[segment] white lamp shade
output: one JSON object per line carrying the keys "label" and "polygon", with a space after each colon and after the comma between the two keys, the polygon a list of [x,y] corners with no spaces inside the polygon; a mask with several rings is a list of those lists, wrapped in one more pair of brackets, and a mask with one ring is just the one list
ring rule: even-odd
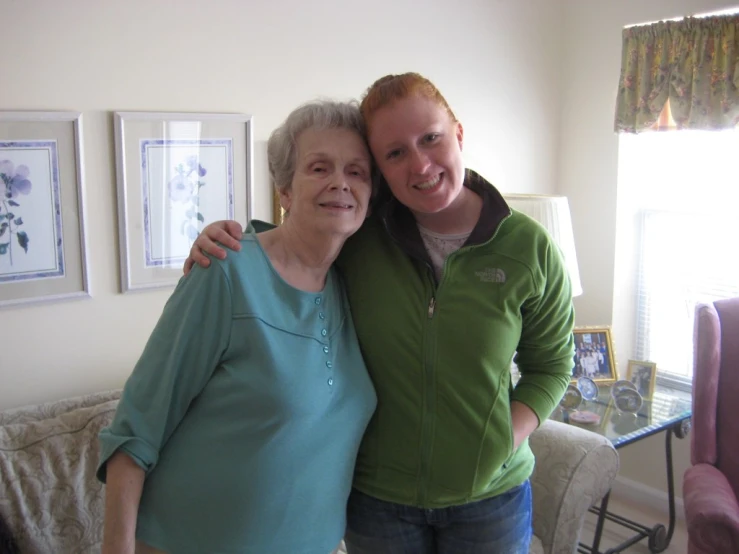
{"label": "white lamp shade", "polygon": [[510,207],[529,216],[544,226],[561,249],[570,277],[573,296],[579,296],[583,292],[580,279],[574,240],[570,210],[567,198],[563,196],[533,195],[516,194],[505,194],[504,198]]}

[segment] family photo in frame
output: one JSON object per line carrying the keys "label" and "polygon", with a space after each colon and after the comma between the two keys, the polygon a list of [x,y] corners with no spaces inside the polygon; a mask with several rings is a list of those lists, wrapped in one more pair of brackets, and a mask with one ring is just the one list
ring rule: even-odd
{"label": "family photo in frame", "polygon": [[596,382],[612,382],[617,380],[617,373],[610,327],[583,327],[574,329],[575,349],[573,376],[575,381],[581,377],[586,377]]}

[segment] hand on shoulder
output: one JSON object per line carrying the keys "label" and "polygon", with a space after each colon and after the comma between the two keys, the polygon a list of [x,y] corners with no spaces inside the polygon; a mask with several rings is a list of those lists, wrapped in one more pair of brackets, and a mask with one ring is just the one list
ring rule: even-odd
{"label": "hand on shoulder", "polygon": [[196,240],[191,249],[189,256],[186,260],[183,267],[183,272],[186,276],[195,264],[197,264],[204,268],[210,267],[210,260],[206,255],[206,253],[211,255],[221,260],[226,258],[227,253],[225,249],[216,244],[217,242],[229,249],[239,251],[241,247],[239,241],[242,237],[243,231],[241,224],[233,220],[221,220],[212,223],[205,227]]}

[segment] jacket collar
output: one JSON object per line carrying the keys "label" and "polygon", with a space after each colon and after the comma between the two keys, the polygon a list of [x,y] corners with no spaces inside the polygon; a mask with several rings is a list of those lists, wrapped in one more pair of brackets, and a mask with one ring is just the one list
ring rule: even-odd
{"label": "jacket collar", "polygon": [[[511,210],[498,190],[475,171],[467,169],[465,177],[464,185],[482,198],[483,204],[479,218],[464,246],[480,244],[487,242],[492,238],[502,221],[511,214]],[[414,217],[408,208],[392,197],[379,210],[379,216],[392,239],[408,254],[430,265],[431,262],[424,245]]]}

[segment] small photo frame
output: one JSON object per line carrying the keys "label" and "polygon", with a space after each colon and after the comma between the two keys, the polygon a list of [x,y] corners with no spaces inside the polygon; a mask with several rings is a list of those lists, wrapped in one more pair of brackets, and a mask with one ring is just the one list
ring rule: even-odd
{"label": "small photo frame", "polygon": [[85,227],[84,184],[82,154],[82,115],[78,112],[10,112],[0,112],[0,308],[33,303],[90,297]]}
{"label": "small photo frame", "polygon": [[195,239],[204,226],[216,220],[234,219],[245,225],[251,219],[253,170],[253,136],[251,116],[244,114],[125,112],[115,112],[115,127],[121,279],[122,292],[174,286],[182,275],[182,266]]}
{"label": "small photo frame", "polygon": [[655,389],[657,373],[657,367],[656,363],[645,361],[628,360],[627,379],[635,385],[636,389],[643,398],[647,400],[651,400]]}
{"label": "small photo frame", "polygon": [[580,327],[574,329],[575,351],[573,373],[573,381],[575,382],[581,377],[587,377],[598,383],[610,383],[617,380],[617,373],[610,327],[605,326],[601,327]]}

